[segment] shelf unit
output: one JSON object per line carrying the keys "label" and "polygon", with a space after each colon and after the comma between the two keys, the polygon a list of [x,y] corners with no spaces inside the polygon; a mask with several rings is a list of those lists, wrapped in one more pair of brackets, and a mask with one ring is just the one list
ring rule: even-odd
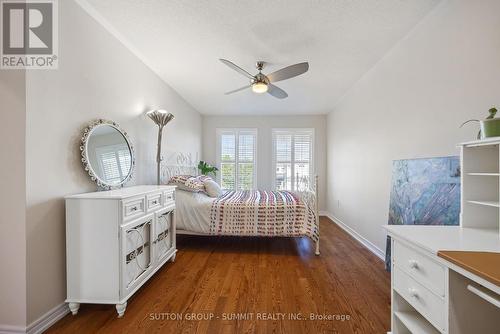
{"label": "shelf unit", "polygon": [[482,140],[473,141],[460,144],[461,152],[461,162],[462,170],[461,181],[462,187],[460,225],[467,228],[483,228],[494,229],[500,232],[500,137],[495,137]]}
{"label": "shelf unit", "polygon": [[416,311],[400,311],[395,313],[395,315],[398,319],[406,328],[410,333],[415,334],[423,333],[432,334],[439,334],[440,332],[435,329],[431,324]]}
{"label": "shelf unit", "polygon": [[441,334],[441,332],[437,329],[427,320],[397,292],[393,289],[393,296],[392,300],[394,312],[392,323],[392,333],[405,334]]}

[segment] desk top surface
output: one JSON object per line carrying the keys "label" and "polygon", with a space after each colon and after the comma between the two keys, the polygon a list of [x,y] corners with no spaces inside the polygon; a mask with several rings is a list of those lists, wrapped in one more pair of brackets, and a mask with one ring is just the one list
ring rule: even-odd
{"label": "desk top surface", "polygon": [[410,225],[384,225],[384,227],[390,235],[405,240],[418,246],[432,253],[437,255],[438,251],[471,251],[500,253],[500,235],[497,229],[491,229],[464,228],[457,226],[440,226],[428,225],[424,226]]}
{"label": "desk top surface", "polygon": [[484,252],[456,251],[438,251],[438,256],[459,266],[481,277],[498,286],[500,286],[500,253]]}
{"label": "desk top surface", "polygon": [[389,235],[397,239],[401,239],[437,256],[449,263],[480,278],[490,284],[489,288],[500,292],[500,235],[498,230],[490,229],[463,228],[459,226],[426,226],[404,225],[384,225]]}

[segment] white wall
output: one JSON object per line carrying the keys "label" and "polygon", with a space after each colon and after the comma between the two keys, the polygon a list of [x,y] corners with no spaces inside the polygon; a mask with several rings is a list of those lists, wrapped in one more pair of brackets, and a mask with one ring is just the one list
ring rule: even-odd
{"label": "white wall", "polygon": [[13,326],[23,329],[26,322],[26,240],[25,236],[26,224],[26,217],[25,150],[26,118],[25,107],[25,72],[20,70],[0,70],[0,123],[2,127],[0,133],[0,153],[2,157],[0,167],[1,182],[0,195],[0,255],[0,330],[15,330]]}
{"label": "white wall", "polygon": [[461,141],[474,139],[478,128],[472,125],[459,130],[459,125],[465,120],[473,118],[484,118],[492,105],[500,105],[500,19],[500,1],[492,0],[471,1],[465,0],[449,0],[442,3],[368,73],[361,79],[328,116],[328,211],[380,248],[385,249],[385,235],[380,227],[388,222],[388,215],[392,160],[398,159],[459,155],[456,144]]}
{"label": "white wall", "polygon": [[27,251],[28,279],[27,284],[28,324],[55,306],[63,302],[66,296],[65,257],[65,215],[63,195],[92,191],[96,188],[84,171],[80,160],[79,142],[82,130],[92,119],[105,118],[118,122],[129,134],[137,155],[137,171],[131,184],[151,184],[156,181],[155,164],[157,128],[143,113],[153,108],[163,108],[173,113],[177,117],[164,130],[164,152],[180,151],[198,154],[201,150],[201,115],[190,106],[173,90],[73,1],[59,1],[59,69],[54,71],[30,71],[27,75]]}
{"label": "white wall", "polygon": [[315,157],[314,166],[319,177],[319,195],[320,199],[319,204],[321,210],[325,207],[326,185],[326,115],[318,115],[314,116],[203,116],[203,149],[202,154],[204,160],[212,164],[216,165],[216,128],[258,128],[257,153],[257,187],[260,189],[272,189],[273,182],[272,163],[272,128],[315,128],[315,142],[314,153]]}

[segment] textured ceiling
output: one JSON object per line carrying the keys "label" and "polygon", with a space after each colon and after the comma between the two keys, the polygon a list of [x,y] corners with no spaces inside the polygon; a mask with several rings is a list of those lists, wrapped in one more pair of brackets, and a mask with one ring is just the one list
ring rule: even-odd
{"label": "textured ceiling", "polygon": [[[420,21],[441,0],[255,0],[251,1],[221,0],[152,0],[148,1],[126,0],[86,0],[90,5],[143,56],[145,62],[194,107],[203,114],[245,115],[252,114],[321,114],[328,113],[349,88]],[[306,74],[276,84],[290,94],[287,99],[279,100],[267,94],[256,95],[249,90],[226,96],[223,92],[238,88],[248,83],[247,79],[219,62],[217,58],[227,58],[252,73],[256,73],[254,64],[257,59],[269,62],[263,72],[267,73],[298,62],[309,61],[310,69]]]}

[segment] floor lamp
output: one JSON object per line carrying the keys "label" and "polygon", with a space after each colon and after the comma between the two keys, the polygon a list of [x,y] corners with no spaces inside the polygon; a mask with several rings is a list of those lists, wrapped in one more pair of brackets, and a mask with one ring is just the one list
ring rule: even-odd
{"label": "floor lamp", "polygon": [[173,115],[165,110],[153,110],[148,112],[147,111],[147,116],[154,121],[157,126],[158,124],[158,133],[157,154],[156,158],[157,164],[157,184],[160,185],[160,178],[161,162],[162,158],[161,156],[162,134],[164,126],[174,119],[174,115]]}

